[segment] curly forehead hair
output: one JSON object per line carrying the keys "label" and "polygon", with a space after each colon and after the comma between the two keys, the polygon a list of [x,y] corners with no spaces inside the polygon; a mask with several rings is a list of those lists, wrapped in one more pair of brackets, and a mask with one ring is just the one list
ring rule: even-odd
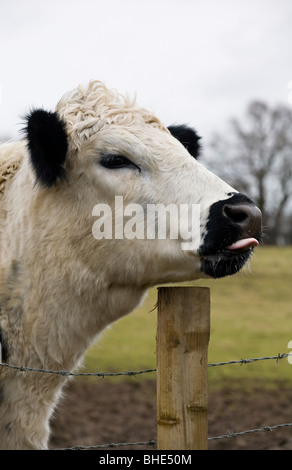
{"label": "curly forehead hair", "polygon": [[136,124],[140,126],[144,124],[154,126],[166,130],[162,123],[148,110],[137,105],[135,97],[124,96],[114,90],[109,90],[101,81],[92,81],[86,86],[80,85],[75,89],[65,94],[56,106],[56,111],[65,123],[67,132],[69,139],[69,147],[76,149],[80,149],[82,143],[90,138],[103,128],[115,124],[127,126],[132,126]]}

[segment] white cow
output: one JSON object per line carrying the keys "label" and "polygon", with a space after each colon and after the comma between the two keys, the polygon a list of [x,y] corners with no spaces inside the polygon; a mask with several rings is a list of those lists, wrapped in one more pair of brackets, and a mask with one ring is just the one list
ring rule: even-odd
{"label": "white cow", "polygon": [[[196,279],[203,276],[219,277],[235,273],[244,265],[261,236],[261,213],[246,196],[238,193],[195,160],[199,150],[199,136],[186,126],[173,126],[168,129],[153,115],[130,100],[108,89],[100,82],[95,81],[66,94],[59,102],[54,113],[39,109],[31,111],[27,117],[24,140],[0,145],[1,256],[0,261],[0,340],[2,344],[2,362],[35,368],[71,370],[79,366],[87,349],[105,327],[134,309],[140,302],[149,287],[158,284]],[[19,372],[0,365],[0,449],[47,449],[49,433],[49,420],[66,379],[57,375]],[[169,218],[160,219],[154,211],[164,207]],[[164,236],[157,236],[161,223],[165,223]],[[171,226],[174,222],[178,226],[175,236],[171,236]],[[135,231],[133,215],[140,232]]]}

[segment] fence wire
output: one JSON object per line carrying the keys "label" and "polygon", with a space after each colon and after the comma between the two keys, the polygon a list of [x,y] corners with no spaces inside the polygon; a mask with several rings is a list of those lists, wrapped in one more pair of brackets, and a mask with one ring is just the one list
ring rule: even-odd
{"label": "fence wire", "polygon": [[282,424],[269,426],[264,426],[260,428],[249,430],[238,432],[230,432],[227,434],[222,435],[208,438],[208,440],[215,440],[224,439],[228,438],[235,439],[240,436],[253,433],[262,432],[268,432],[272,431],[276,429],[287,427],[291,427],[292,423],[286,423]]}
{"label": "fence wire", "polygon": [[[286,423],[282,424],[269,426],[262,426],[264,427],[254,429],[237,432],[236,431],[230,432],[227,434],[222,435],[208,438],[208,441],[224,439],[235,439],[238,437],[249,434],[262,432],[266,433],[278,429],[286,427],[292,427],[292,423]],[[90,450],[97,449],[114,448],[128,446],[143,446],[154,447],[158,444],[156,440],[149,440],[147,441],[131,443],[111,443],[99,445],[85,446],[76,446],[68,448],[61,448],[55,450]]]}
{"label": "fence wire", "polygon": [[[106,377],[121,376],[133,376],[140,375],[146,373],[156,372],[158,370],[156,368],[152,369],[148,369],[135,371],[113,372],[100,372],[97,368],[97,372],[89,372],[81,373],[62,370],[50,370],[39,368],[34,368],[28,367],[21,365],[16,365],[5,363],[0,362],[0,366],[9,368],[17,370],[23,372],[35,372],[53,374],[62,375],[60,376],[69,377],[88,376],[104,378]],[[276,365],[279,360],[292,356],[292,353],[279,353],[275,356],[268,356],[257,358],[253,358],[236,360],[224,362],[214,363],[209,363],[207,367],[213,367],[237,364],[241,365],[250,364],[254,362],[268,360],[275,360]]]}
{"label": "fence wire", "polygon": [[279,360],[292,356],[292,353],[285,353],[281,354],[279,352],[277,356],[267,356],[259,358],[242,359],[238,360],[224,362],[216,363],[212,363],[208,364],[208,367],[212,367],[228,365],[235,364],[241,364],[239,365],[249,364],[257,361],[268,360],[275,360],[277,365]]}
{"label": "fence wire", "polygon": [[155,372],[157,369],[148,369],[136,371],[112,372],[95,372],[75,373],[70,371],[60,370],[50,370],[38,368],[34,368],[23,366],[14,365],[5,363],[0,363],[0,367],[1,366],[17,370],[23,372],[35,372],[53,374],[60,375],[68,378],[74,376],[74,377],[85,376],[83,377],[90,376],[103,378],[107,377],[120,376],[134,376],[139,375],[145,373]]}
{"label": "fence wire", "polygon": [[67,448],[60,448],[54,450],[91,450],[98,449],[113,448],[129,446],[142,446],[155,447],[158,441],[154,440],[150,440],[148,441],[139,442],[113,443],[103,444],[99,445],[85,446],[75,446]]}

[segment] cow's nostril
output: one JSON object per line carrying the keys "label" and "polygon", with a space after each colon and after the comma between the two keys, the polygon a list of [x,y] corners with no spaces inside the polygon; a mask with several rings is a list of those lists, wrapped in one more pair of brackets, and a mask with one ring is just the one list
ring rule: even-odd
{"label": "cow's nostril", "polygon": [[240,224],[245,222],[249,219],[250,215],[251,215],[249,209],[248,211],[248,206],[244,205],[225,205],[223,208],[223,214],[233,222]]}
{"label": "cow's nostril", "polygon": [[262,227],[261,226],[262,221],[260,209],[256,205],[249,203],[238,203],[236,204],[225,204],[223,207],[223,214],[233,225],[235,224],[241,228],[242,233],[241,238],[246,238],[253,237],[258,239],[260,236]]}

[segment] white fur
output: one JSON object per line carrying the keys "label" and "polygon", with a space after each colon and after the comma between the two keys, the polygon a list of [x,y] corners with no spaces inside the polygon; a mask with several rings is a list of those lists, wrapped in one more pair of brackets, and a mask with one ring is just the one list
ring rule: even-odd
{"label": "white fur", "polygon": [[[95,205],[102,202],[112,205],[116,195],[123,196],[125,203],[201,204],[201,227],[203,232],[211,203],[225,198],[232,189],[191,157],[187,151],[150,112],[138,106],[135,102],[110,91],[100,82],[92,82],[86,87],[79,87],[62,98],[56,109],[66,125],[69,147],[65,165],[68,180],[48,189],[35,184],[35,176],[30,164],[25,140],[0,146],[0,181],[1,229],[0,294],[1,302],[0,323],[6,337],[9,353],[9,363],[36,368],[71,370],[78,367],[87,349],[105,327],[134,309],[141,301],[148,287],[157,284],[195,279],[201,276],[199,255],[194,251],[181,251],[181,240],[96,240],[92,234],[93,218],[92,210]],[[60,376],[36,373],[23,373],[0,367],[0,449],[46,449],[48,444],[50,416],[61,392],[65,379]],[[130,169],[108,170],[99,165],[100,153],[106,151],[121,153],[141,167],[141,173]]]}

